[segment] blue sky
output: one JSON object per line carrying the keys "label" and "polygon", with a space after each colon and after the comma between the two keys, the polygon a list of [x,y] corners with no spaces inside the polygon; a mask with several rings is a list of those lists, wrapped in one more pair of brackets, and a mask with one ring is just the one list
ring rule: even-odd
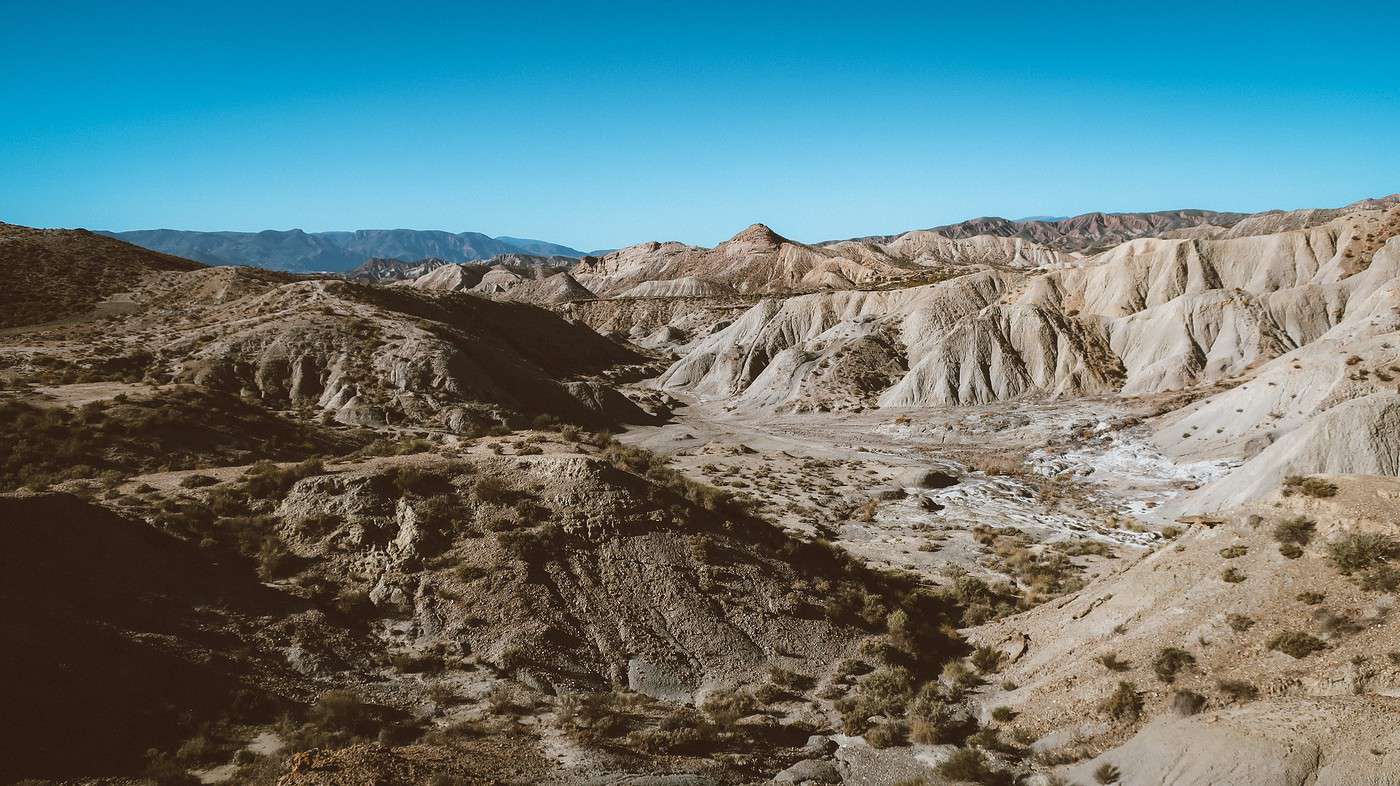
{"label": "blue sky", "polygon": [[32,225],[101,228],[265,229],[433,228],[548,239],[588,250],[657,238],[711,244],[758,220],[802,241],[891,232],[989,214],[1009,216],[1188,207],[1247,210],[1333,205],[1400,190],[1400,68],[1395,59],[1396,4],[1210,3],[529,3],[93,3],[0,1],[0,220]]}

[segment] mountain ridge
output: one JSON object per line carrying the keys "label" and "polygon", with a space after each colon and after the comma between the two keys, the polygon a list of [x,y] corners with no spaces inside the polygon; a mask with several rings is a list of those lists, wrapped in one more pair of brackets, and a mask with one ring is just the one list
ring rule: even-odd
{"label": "mountain ridge", "polygon": [[264,230],[256,232],[202,231],[163,229],[94,232],[145,248],[213,265],[249,265],[298,272],[344,272],[374,258],[413,261],[436,257],[451,262],[473,261],[511,253],[579,258],[584,253],[570,247],[545,241],[502,236],[494,237],[476,232],[453,233],[440,230],[382,229],[312,232],[294,228],[289,230]]}

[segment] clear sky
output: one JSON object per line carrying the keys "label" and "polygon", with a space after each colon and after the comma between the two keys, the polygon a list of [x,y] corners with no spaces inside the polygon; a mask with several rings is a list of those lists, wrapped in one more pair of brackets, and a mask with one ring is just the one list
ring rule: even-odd
{"label": "clear sky", "polygon": [[0,0],[0,220],[31,225],[101,228],[262,229],[431,228],[541,238],[588,250],[659,238],[711,244],[758,220],[793,238],[811,241],[924,227],[981,215],[1009,216],[1191,207],[1244,210],[1334,205],[1400,190],[1400,6],[1393,2],[959,3],[812,2],[390,3],[229,3]]}

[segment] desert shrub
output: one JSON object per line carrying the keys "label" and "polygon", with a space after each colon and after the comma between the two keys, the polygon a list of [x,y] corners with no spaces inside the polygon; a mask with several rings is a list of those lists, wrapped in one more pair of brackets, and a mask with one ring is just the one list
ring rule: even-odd
{"label": "desert shrub", "polygon": [[776,666],[770,668],[769,679],[770,683],[785,690],[799,692],[810,690],[815,684],[815,680],[811,676],[780,667]]}
{"label": "desert shrub", "polygon": [[874,748],[881,749],[896,746],[904,743],[907,735],[904,726],[898,722],[885,722],[876,724],[867,729],[864,735],[865,740]]}
{"label": "desert shrub", "polygon": [[[317,739],[322,739],[331,744],[345,744],[350,742],[377,738],[388,724],[386,714],[379,708],[366,702],[358,694],[348,690],[332,690],[322,695],[309,713],[309,720],[314,729],[307,731]],[[298,743],[297,747],[316,747],[310,740]]]}
{"label": "desert shrub", "polygon": [[1294,543],[1281,543],[1278,548],[1280,555],[1288,559],[1297,559],[1304,555],[1303,548]]}
{"label": "desert shrub", "polygon": [[992,785],[1012,782],[1009,775],[1004,771],[994,769],[984,753],[974,748],[959,748],[938,766],[937,773],[948,780],[969,782]]}
{"label": "desert shrub", "polygon": [[1096,657],[1095,660],[1110,671],[1119,672],[1126,671],[1131,668],[1131,662],[1121,659],[1116,653],[1110,652]]}
{"label": "desert shrub", "polygon": [[711,692],[702,703],[701,709],[717,727],[724,729],[731,728],[739,719],[753,714],[758,708],[757,703],[752,695],[742,690]]}
{"label": "desert shrub", "polygon": [[1320,478],[1293,475],[1285,478],[1283,486],[1283,492],[1285,496],[1296,494],[1318,498],[1334,497],[1339,489],[1335,484]]}
{"label": "desert shrub", "polygon": [[576,741],[587,744],[593,744],[625,736],[631,721],[624,697],[615,692],[567,694],[560,699],[557,706],[555,724],[563,731]]}
{"label": "desert shrub", "polygon": [[397,671],[404,673],[411,673],[434,674],[442,672],[446,666],[442,654],[437,651],[419,653],[400,653],[390,656],[390,662]]}
{"label": "desert shrub", "polygon": [[961,661],[955,660],[946,663],[940,674],[940,679],[948,686],[951,691],[958,693],[981,685],[983,681],[978,672],[970,668]]}
{"label": "desert shrub", "polygon": [[723,553],[721,548],[714,538],[704,533],[697,533],[687,536],[687,548],[693,560],[700,565],[714,565],[722,562]]}
{"label": "desert shrub", "polygon": [[178,485],[181,488],[189,489],[200,488],[215,485],[220,481],[210,476],[197,473],[182,478]]}
{"label": "desert shrub", "polygon": [[847,733],[860,734],[868,728],[870,716],[898,717],[902,715],[913,694],[913,679],[911,673],[903,667],[891,666],[874,672],[858,683],[855,694],[838,701],[835,706],[842,716]]}
{"label": "desert shrub", "polygon": [[1171,705],[1172,711],[1179,715],[1188,716],[1199,713],[1207,704],[1207,700],[1205,696],[1190,690],[1178,690],[1173,692],[1171,699]]}
{"label": "desert shrub", "polygon": [[1001,669],[1003,661],[1003,654],[994,647],[984,646],[978,646],[969,657],[970,663],[983,673],[995,673]]}
{"label": "desert shrub", "polygon": [[773,704],[789,697],[789,694],[781,688],[771,683],[764,683],[753,689],[752,694],[758,703],[765,706]]}
{"label": "desert shrub", "polygon": [[1172,683],[1180,672],[1194,666],[1196,661],[1192,654],[1182,649],[1175,647],[1166,647],[1161,649],[1153,660],[1152,667],[1158,679],[1165,683]]}
{"label": "desert shrub", "polygon": [[1060,541],[1053,544],[1053,548],[1069,556],[1084,556],[1089,555],[1107,557],[1112,557],[1112,551],[1105,543],[1087,538],[1078,538],[1070,540]]}
{"label": "desert shrub", "polygon": [[471,489],[473,497],[480,502],[492,504],[503,504],[509,502],[514,494],[496,477],[489,475],[481,475],[474,480]]}
{"label": "desert shrub", "polygon": [[1322,602],[1325,598],[1324,594],[1313,591],[1305,591],[1299,593],[1296,597],[1297,600],[1307,605],[1316,605]]}
{"label": "desert shrub", "polygon": [[659,721],[655,728],[637,730],[628,735],[627,742],[629,746],[653,754],[691,754],[702,753],[714,748],[719,740],[719,734],[714,725],[698,710],[688,707],[681,707],[670,712]]}
{"label": "desert shrub", "polygon": [[94,477],[106,471],[130,474],[137,471],[174,470],[236,462],[250,451],[281,460],[300,459],[332,446],[317,432],[234,398],[201,390],[180,388],[146,398],[88,404],[81,407],[39,407],[16,401],[0,402],[0,492],[26,485],[41,487],[68,480]]}
{"label": "desert shrub", "polygon": [[470,519],[470,514],[464,504],[452,494],[444,493],[429,496],[414,504],[414,509],[421,519],[430,529],[440,533],[451,532],[459,532],[465,530]]}
{"label": "desert shrub", "polygon": [[1250,616],[1234,613],[1226,615],[1226,621],[1229,627],[1236,632],[1246,632],[1256,623]]}
{"label": "desert shrub", "polygon": [[1117,767],[1110,763],[1103,763],[1093,771],[1094,776],[1096,783],[1106,786],[1120,782],[1122,775],[1121,770]]}
{"label": "desert shrub", "polygon": [[964,575],[957,578],[954,583],[952,595],[962,610],[960,626],[965,627],[978,625],[1016,613],[1019,609],[1018,605],[1019,597],[1014,587],[1008,585],[1000,586],[993,586],[978,578]]}
{"label": "desert shrub", "polygon": [[1327,555],[1339,572],[1346,575],[1377,567],[1386,563],[1400,555],[1400,542],[1389,536],[1381,533],[1352,533],[1327,543]]}
{"label": "desert shrub", "polygon": [[247,494],[256,499],[271,500],[283,498],[295,483],[303,478],[325,473],[323,463],[318,459],[312,458],[284,468],[271,461],[259,461],[246,471],[243,480]]}
{"label": "desert shrub", "polygon": [[1130,682],[1120,681],[1117,687],[1100,705],[1100,710],[1116,720],[1123,720],[1134,721],[1140,716],[1143,705],[1143,701],[1134,684]]}
{"label": "desert shrub", "polygon": [[1362,574],[1359,584],[1363,590],[1378,592],[1394,592],[1400,588],[1400,570],[1392,565],[1383,565],[1368,570]]}
{"label": "desert shrub", "polygon": [[913,742],[924,744],[938,744],[951,742],[956,739],[963,730],[947,702],[947,698],[940,691],[937,684],[932,682],[924,684],[907,704],[906,718]]}
{"label": "desert shrub", "polygon": [[1268,649],[1282,652],[1296,659],[1300,659],[1320,650],[1326,649],[1326,644],[1319,639],[1303,632],[1291,630],[1285,630],[1277,633],[1265,644]]}
{"label": "desert shrub", "polygon": [[538,564],[558,558],[564,551],[569,540],[568,536],[558,524],[550,522],[534,528],[500,532],[496,536],[497,540],[503,548],[517,558],[527,563]]}
{"label": "desert shrub", "polygon": [[1224,570],[1221,575],[1221,579],[1228,583],[1240,583],[1246,581],[1248,576],[1233,566]]}
{"label": "desert shrub", "polygon": [[1316,529],[1315,521],[1302,516],[1294,516],[1282,520],[1274,527],[1273,536],[1276,541],[1282,544],[1295,544],[1299,546],[1305,546],[1311,541]]}
{"label": "desert shrub", "polygon": [[396,490],[401,494],[422,494],[443,487],[446,480],[438,473],[423,468],[410,466],[398,466],[387,472],[387,477]]}
{"label": "desert shrub", "polygon": [[1260,691],[1251,683],[1243,680],[1227,679],[1220,679],[1216,684],[1218,689],[1235,701],[1249,701],[1258,697]]}
{"label": "desert shrub", "polygon": [[295,573],[301,562],[286,546],[279,536],[270,535],[261,542],[257,556],[258,573],[266,579],[275,579],[284,578]]}
{"label": "desert shrub", "polygon": [[1015,717],[1015,713],[1010,707],[1004,706],[998,706],[992,710],[991,717],[998,722],[1006,722],[1011,720]]}
{"label": "desert shrub", "polygon": [[398,438],[384,437],[375,440],[357,451],[356,455],[363,457],[374,456],[399,456],[427,452],[433,450],[434,446],[429,440],[417,437],[406,437]]}
{"label": "desert shrub", "polygon": [[176,758],[157,750],[147,751],[144,772],[145,779],[156,786],[198,786],[201,782],[199,778],[189,774],[187,765]]}
{"label": "desert shrub", "polygon": [[1223,559],[1234,559],[1246,555],[1248,551],[1248,547],[1243,544],[1235,544],[1222,549],[1218,552]]}

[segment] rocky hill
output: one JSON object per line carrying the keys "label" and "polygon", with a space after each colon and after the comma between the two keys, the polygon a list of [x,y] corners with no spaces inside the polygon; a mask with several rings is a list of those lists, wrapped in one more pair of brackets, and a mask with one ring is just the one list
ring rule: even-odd
{"label": "rocky hill", "polygon": [[[0,275],[4,276],[5,286],[0,289],[0,328],[55,320],[87,313],[107,298],[137,286],[162,271],[194,270],[203,266],[191,261],[153,252],[84,231],[46,230],[0,223]],[[122,306],[114,304],[108,307],[109,311],[121,310]]]}

